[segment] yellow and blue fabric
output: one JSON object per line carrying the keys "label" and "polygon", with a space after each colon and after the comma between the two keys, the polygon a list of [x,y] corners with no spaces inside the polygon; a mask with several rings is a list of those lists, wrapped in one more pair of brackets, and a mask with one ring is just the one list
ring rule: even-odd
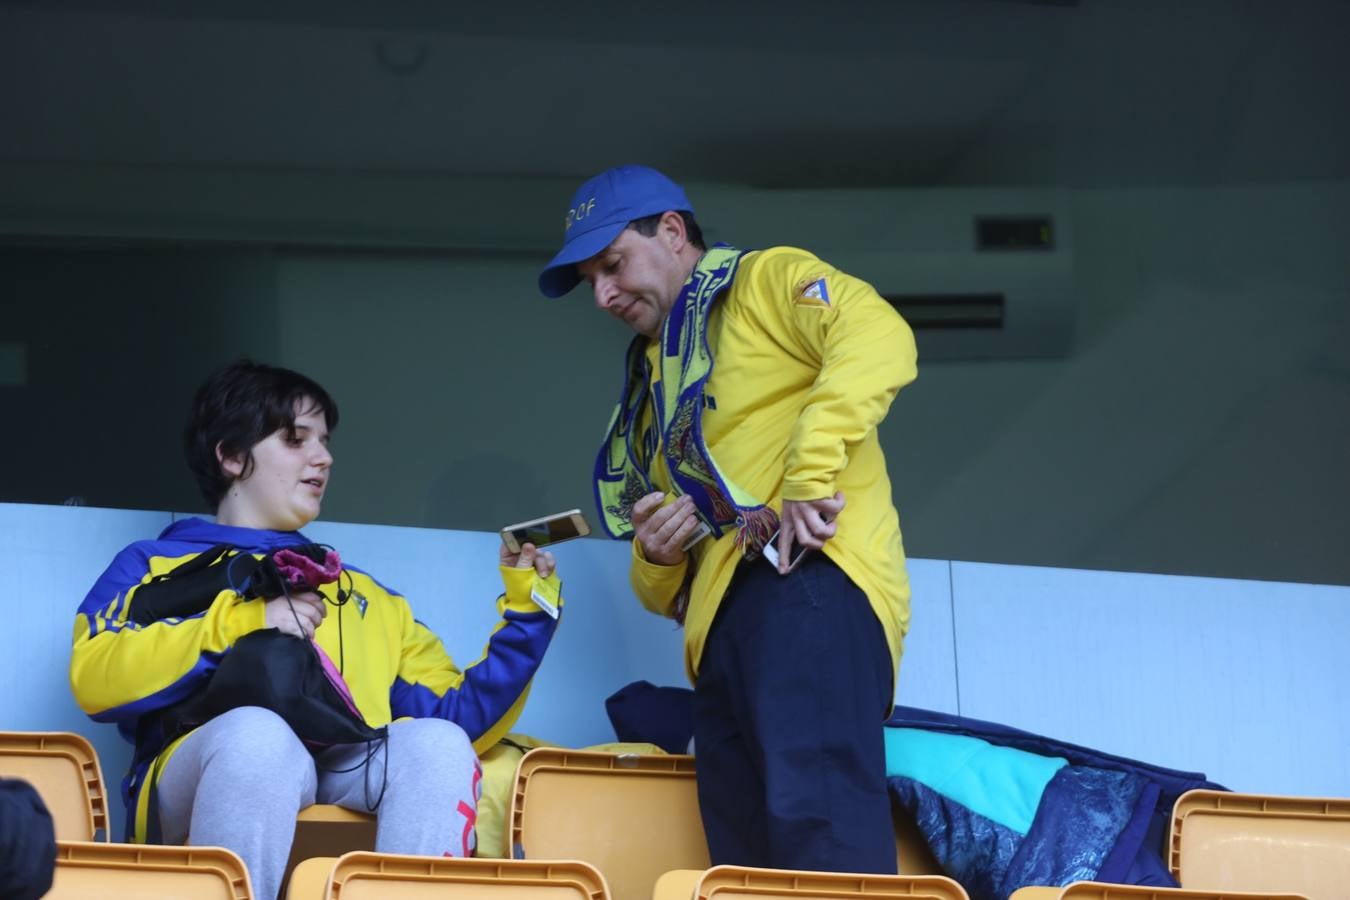
{"label": "yellow and blue fabric", "polygon": [[[221,543],[254,557],[310,542],[303,534],[231,527],[195,518],[174,522],[157,539],[133,543],[118,554],[81,603],[74,624],[70,677],[77,704],[96,721],[116,723],[121,734],[135,746],[132,766],[123,783],[128,839],[144,841],[151,828],[150,809],[155,774],[176,746],[162,730],[156,714],[200,691],[236,640],[265,627],[264,602],[227,588],[208,600],[203,613],[139,624],[127,616],[138,589]],[[441,717],[461,725],[480,752],[495,743],[520,716],[532,679],[558,623],[537,607],[530,597],[539,575],[532,569],[502,568],[506,591],[496,600],[500,618],[479,661],[462,669],[449,656],[438,637],[415,618],[406,599],[365,572],[348,565],[340,584],[351,593],[346,603],[332,607],[314,637],[331,659],[338,660],[356,706],[367,725],[377,728],[403,717]],[[327,585],[319,592],[336,602],[337,585]],[[212,564],[228,566],[231,553]]]}
{"label": "yellow and blue fabric", "polygon": [[[647,472],[656,447],[664,448],[666,469],[679,493],[691,496],[699,518],[718,536],[735,527],[734,544],[747,558],[755,559],[777,526],[777,514],[719,470],[703,438],[702,420],[706,385],[714,367],[706,331],[713,302],[733,282],[742,251],[720,244],[702,255],[665,320],[660,338],[659,377],[654,387],[644,337],[635,338],[627,351],[625,384],[595,465],[595,493],[604,528],[612,538],[632,538],[632,508],[640,498],[653,489]],[[655,402],[654,421],[659,431],[636,440],[640,415],[650,393]]]}
{"label": "yellow and blue fabric", "polygon": [[1191,788],[1219,788],[1197,773],[1180,772],[1106,754],[993,723],[898,706],[885,727],[886,769],[892,796],[911,814],[938,862],[976,900],[1002,898],[1027,885],[1062,886],[1078,880],[1171,887],[1177,886],[1161,860],[1164,824],[1177,797]]}
{"label": "yellow and blue fabric", "polygon": [[[647,392],[624,393],[638,412],[615,414],[634,419],[621,453],[607,436],[603,452],[616,451],[603,465],[618,467],[638,462],[636,477],[673,499],[673,487],[681,482],[669,471],[666,458],[687,459],[685,450],[665,450],[657,405],[669,391],[692,402],[683,409],[695,420],[682,434],[705,448],[720,477],[770,509],[780,509],[783,500],[815,500],[842,491],[848,501],[837,520],[837,533],[822,550],[864,591],[885,632],[893,668],[897,669],[909,617],[909,588],[899,521],[877,429],[898,390],[917,376],[917,356],[912,331],[893,307],[866,283],[795,247],[779,247],[745,252],[739,257],[731,284],[723,289],[700,326],[712,364],[697,399],[662,383],[679,371],[678,361],[663,362],[661,357],[685,345],[641,338],[629,355],[643,350],[652,382]],[[678,618],[683,612],[686,668],[692,682],[696,676],[707,635],[736,570],[747,556],[733,528],[700,541],[677,565],[658,565],[644,559],[639,542],[632,541],[631,584],[642,605],[654,613]],[[642,490],[626,483],[616,490]]]}

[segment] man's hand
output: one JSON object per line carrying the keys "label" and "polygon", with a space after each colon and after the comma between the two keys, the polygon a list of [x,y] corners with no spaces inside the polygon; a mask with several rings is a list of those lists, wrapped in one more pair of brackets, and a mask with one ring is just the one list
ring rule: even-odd
{"label": "man's hand", "polygon": [[658,491],[645,495],[634,504],[632,518],[636,538],[640,544],[645,558],[650,562],[660,565],[676,565],[685,559],[684,542],[696,532],[700,522],[690,495],[682,495],[672,503],[665,506],[660,505],[666,494]]}
{"label": "man's hand", "polygon": [[273,598],[265,603],[265,628],[276,628],[282,632],[306,639],[313,639],[314,632],[326,616],[327,606],[323,598],[315,592],[307,591],[292,594],[289,599],[284,596]]}
{"label": "man's hand", "polygon": [[787,574],[794,543],[800,546],[818,550],[836,533],[836,526],[833,521],[846,504],[843,492],[836,492],[833,497],[807,501],[784,500],[777,543],[779,557],[778,570],[780,574]]}
{"label": "man's hand", "polygon": [[548,578],[556,569],[556,564],[552,553],[545,551],[538,551],[534,544],[528,543],[523,544],[520,554],[513,554],[503,542],[500,546],[499,556],[501,566],[522,569],[527,569],[533,566],[541,578]]}

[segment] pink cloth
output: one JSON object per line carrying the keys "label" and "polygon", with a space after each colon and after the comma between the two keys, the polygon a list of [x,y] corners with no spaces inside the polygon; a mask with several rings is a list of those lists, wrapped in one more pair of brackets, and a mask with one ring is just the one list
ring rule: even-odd
{"label": "pink cloth", "polygon": [[272,556],[282,577],[289,585],[313,588],[337,581],[342,568],[338,553],[333,550],[326,550],[324,561],[320,563],[301,553],[287,548],[278,551]]}

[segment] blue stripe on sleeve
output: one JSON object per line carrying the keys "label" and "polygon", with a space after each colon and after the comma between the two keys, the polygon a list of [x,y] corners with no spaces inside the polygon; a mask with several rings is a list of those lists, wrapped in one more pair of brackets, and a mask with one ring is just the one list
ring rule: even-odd
{"label": "blue stripe on sleeve", "polygon": [[533,678],[558,622],[542,612],[525,614],[507,610],[504,614],[505,625],[492,635],[484,658],[464,671],[464,678],[459,687],[440,696],[424,685],[397,678],[391,690],[391,709],[393,716],[436,717],[455,722],[474,740],[483,735],[503,718],[520,697]]}

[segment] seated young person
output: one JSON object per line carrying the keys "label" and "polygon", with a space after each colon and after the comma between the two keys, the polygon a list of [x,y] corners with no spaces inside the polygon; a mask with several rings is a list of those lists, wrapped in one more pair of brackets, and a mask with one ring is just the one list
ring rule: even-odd
{"label": "seated young person", "polygon": [[[499,552],[505,591],[496,601],[501,618],[480,661],[461,671],[437,637],[416,619],[408,601],[299,532],[317,517],[333,471],[328,437],[338,423],[337,405],[320,385],[293,371],[240,361],[211,376],[198,390],[185,433],[186,459],[216,517],[175,521],[156,540],[136,542],[119,553],[79,606],[69,675],[77,702],[96,721],[115,722],[136,751],[123,785],[129,840],[225,846],[243,857],[258,897],[276,896],[300,809],[318,801],[377,814],[377,850],[438,856],[471,854],[480,772],[475,750],[493,745],[514,723],[558,622],[532,600],[532,592],[557,593],[554,558],[527,543],[519,555]],[[299,700],[268,698],[273,687],[300,691]]]}

